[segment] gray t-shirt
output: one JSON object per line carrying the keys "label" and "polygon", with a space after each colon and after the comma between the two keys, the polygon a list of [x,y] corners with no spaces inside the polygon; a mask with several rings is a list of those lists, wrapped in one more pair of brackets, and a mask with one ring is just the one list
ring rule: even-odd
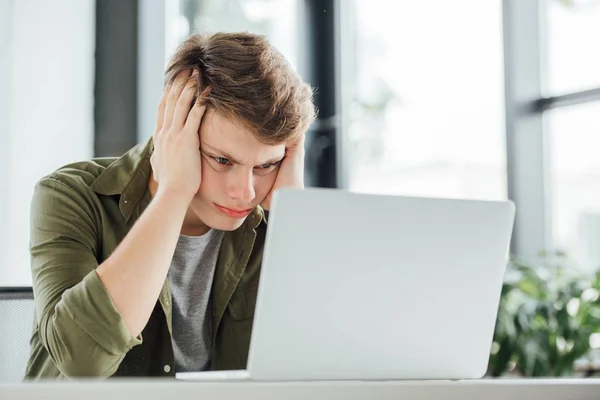
{"label": "gray t-shirt", "polygon": [[196,237],[180,235],[168,274],[168,278],[172,294],[172,321],[173,347],[176,372],[202,371],[210,368],[211,357],[212,335],[210,314],[208,310],[210,295],[216,263],[224,232],[212,229],[204,235]]}

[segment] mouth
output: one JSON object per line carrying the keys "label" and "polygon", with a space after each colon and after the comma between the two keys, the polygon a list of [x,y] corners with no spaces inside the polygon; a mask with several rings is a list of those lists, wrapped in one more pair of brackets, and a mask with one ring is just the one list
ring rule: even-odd
{"label": "mouth", "polygon": [[253,209],[248,209],[244,210],[240,209],[232,209],[224,207],[215,203],[214,204],[215,208],[222,214],[229,217],[234,218],[243,218],[247,216],[251,213]]}

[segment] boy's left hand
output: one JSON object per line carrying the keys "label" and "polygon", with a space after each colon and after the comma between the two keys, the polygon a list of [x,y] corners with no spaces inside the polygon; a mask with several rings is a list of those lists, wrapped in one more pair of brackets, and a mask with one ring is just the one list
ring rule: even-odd
{"label": "boy's left hand", "polygon": [[271,190],[263,202],[260,204],[262,208],[268,211],[270,208],[272,196],[277,189],[284,188],[304,188],[304,165],[305,151],[304,147],[305,137],[305,133],[302,133],[300,137],[294,142],[290,144],[286,147],[284,159],[282,161],[276,177],[275,182]]}

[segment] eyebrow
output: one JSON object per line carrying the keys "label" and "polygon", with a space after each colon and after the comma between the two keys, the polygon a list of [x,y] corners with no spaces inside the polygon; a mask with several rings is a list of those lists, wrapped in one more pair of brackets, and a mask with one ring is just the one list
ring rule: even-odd
{"label": "eyebrow", "polygon": [[[211,153],[216,153],[221,155],[225,158],[226,158],[231,162],[235,164],[239,164],[241,165],[242,163],[238,161],[228,153],[206,143],[207,142],[202,142],[202,145],[206,147],[210,150]],[[270,164],[280,162],[283,158],[284,157],[278,158],[280,157],[277,157],[258,164],[259,166],[262,165]]]}

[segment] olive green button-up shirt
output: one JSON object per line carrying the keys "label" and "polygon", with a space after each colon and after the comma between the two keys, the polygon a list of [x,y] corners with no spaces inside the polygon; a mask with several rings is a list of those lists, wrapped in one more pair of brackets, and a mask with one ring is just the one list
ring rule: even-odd
{"label": "olive green button-up shirt", "polygon": [[[171,329],[171,291],[166,280],[148,323],[139,337],[132,337],[96,272],[96,267],[108,258],[135,223],[150,201],[147,185],[151,170],[150,161],[153,145],[151,140],[134,148],[119,158],[102,158],[68,165],[45,177],[36,185],[31,206],[30,249],[36,320],[31,339],[31,352],[25,379],[62,379],[70,377],[151,376],[174,376]],[[240,228],[225,235],[220,251],[213,282],[209,309],[213,328],[212,369],[240,369],[246,366],[266,228],[265,211],[258,207],[247,218]]]}

